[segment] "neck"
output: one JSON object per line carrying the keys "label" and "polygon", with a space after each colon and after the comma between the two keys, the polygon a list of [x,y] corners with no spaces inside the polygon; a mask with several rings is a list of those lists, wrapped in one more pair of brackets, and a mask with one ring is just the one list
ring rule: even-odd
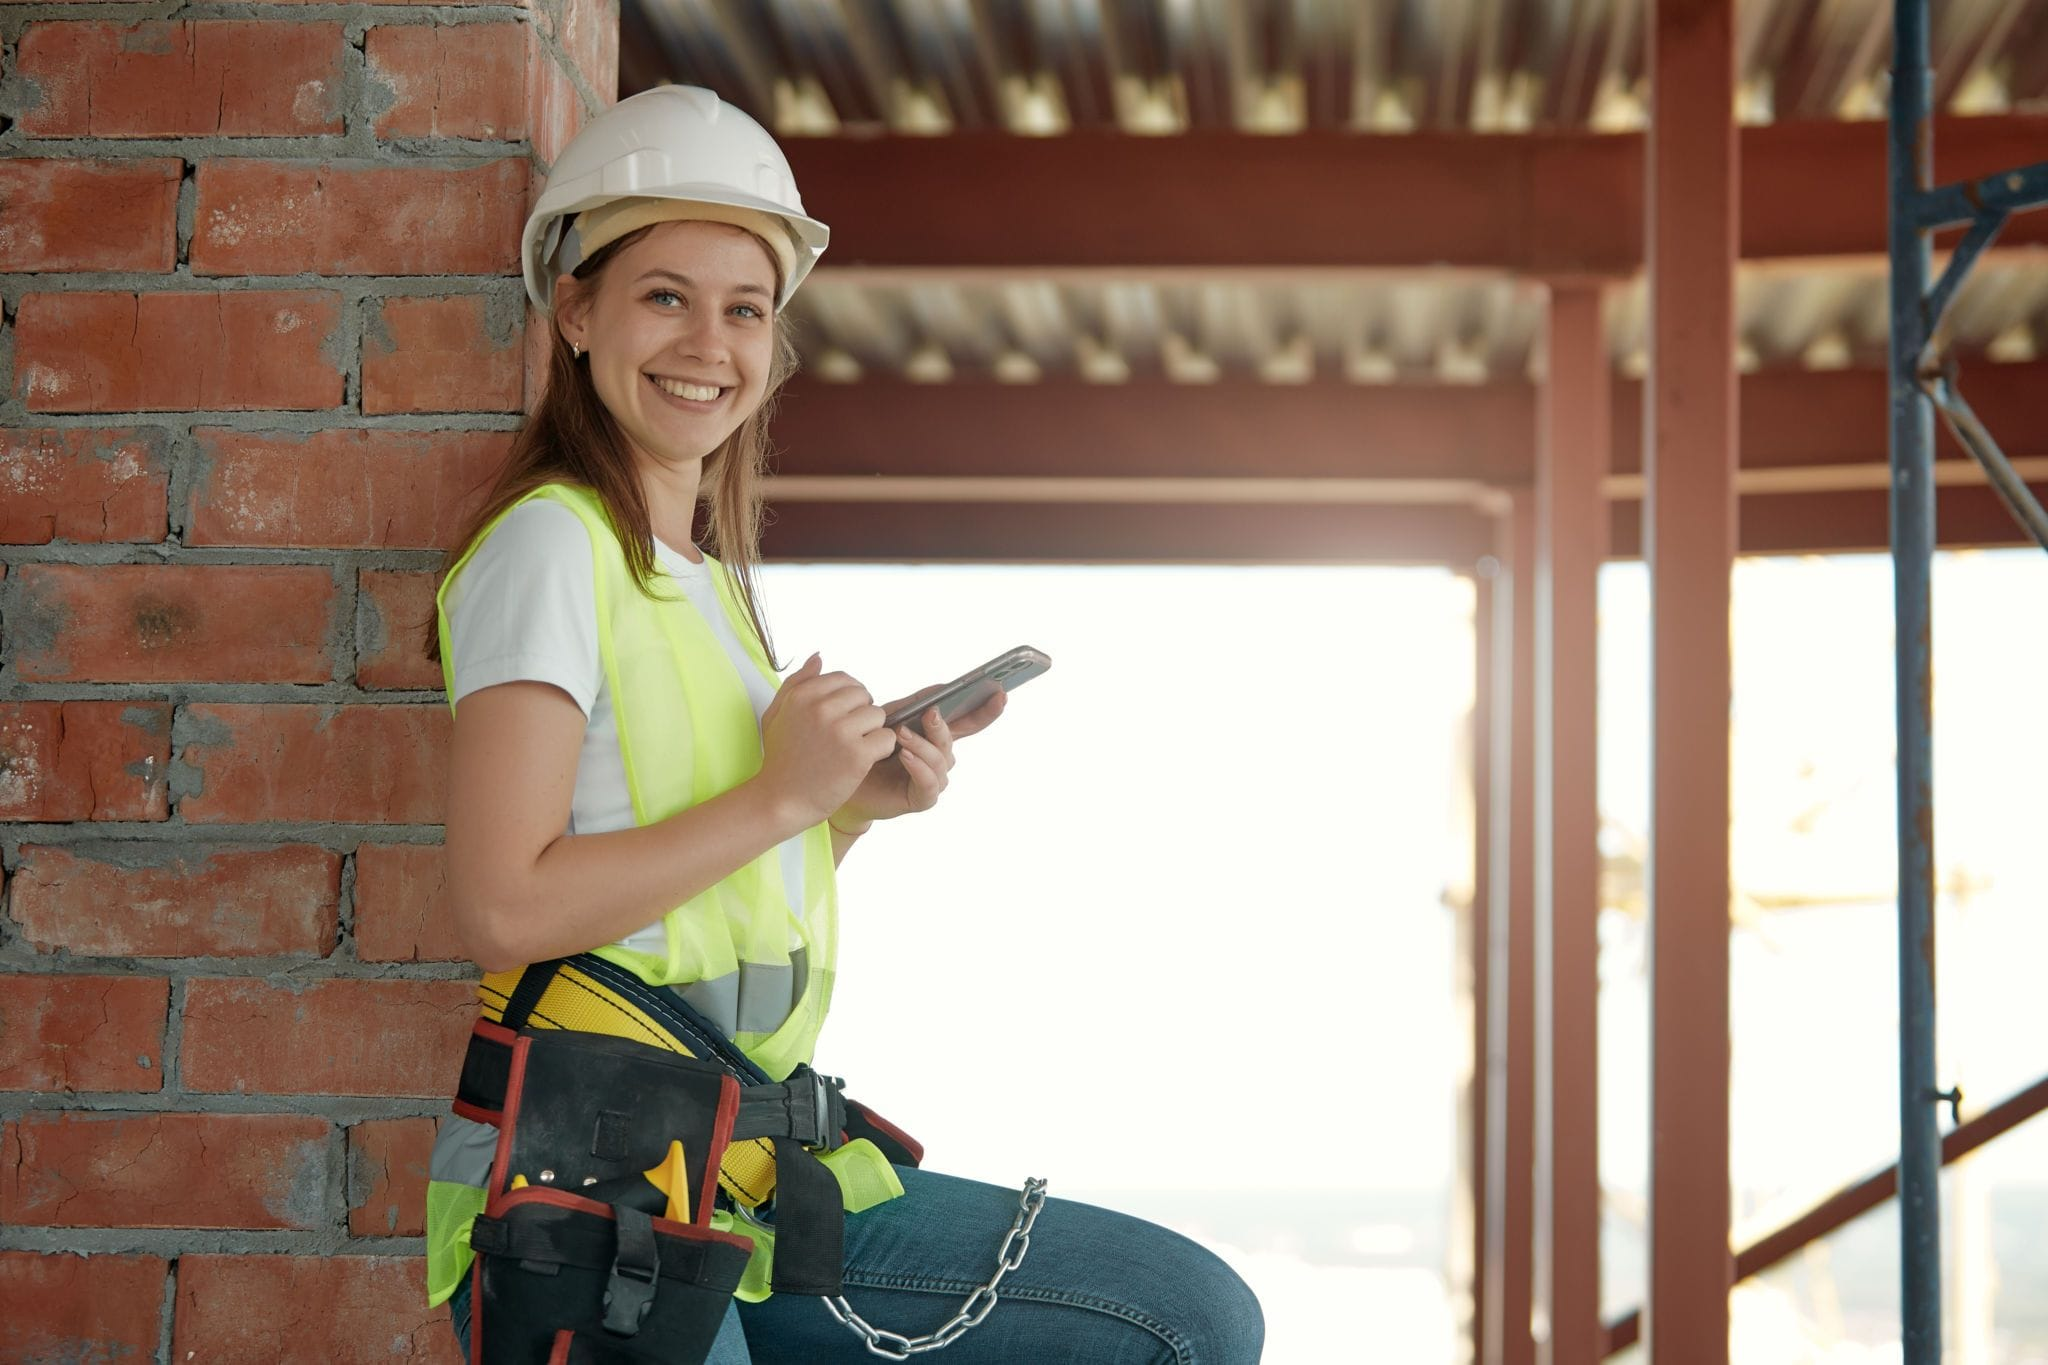
{"label": "neck", "polygon": [[647,503],[652,534],[664,544],[687,554],[692,543],[692,532],[703,463],[702,457],[679,463],[671,463],[649,457],[642,453],[639,462],[643,494]]}

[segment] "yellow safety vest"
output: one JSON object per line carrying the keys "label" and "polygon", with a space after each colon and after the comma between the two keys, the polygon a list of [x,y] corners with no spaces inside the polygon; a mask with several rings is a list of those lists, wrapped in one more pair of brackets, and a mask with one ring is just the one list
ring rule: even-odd
{"label": "yellow safety vest", "polygon": [[[759,773],[763,756],[757,717],[741,677],[708,624],[682,591],[657,570],[652,598],[636,584],[600,499],[586,487],[550,483],[519,499],[547,498],[573,510],[588,530],[592,547],[599,653],[611,699],[636,825],[650,825],[729,790]],[[804,984],[784,1020],[739,1020],[732,1039],[771,1079],[780,1080],[810,1058],[831,999],[837,944],[836,879],[828,826],[821,822],[803,834],[805,905],[798,914],[790,905],[776,847],[663,916],[667,952],[657,955],[611,945],[592,950],[658,987],[705,983],[737,991],[749,978],[786,979],[801,963]],[[430,1180],[427,1215],[429,1301],[437,1304],[453,1292],[470,1260],[466,1230],[484,1204],[483,1171],[474,1179]],[[707,556],[727,619],[765,679],[778,682],[723,565]],[[446,576],[436,599],[444,680],[452,696],[454,682],[445,593],[508,508],[479,534]],[[479,985],[486,1018],[502,1002],[508,974],[494,974]],[[736,1143],[729,1164],[745,1155]]]}

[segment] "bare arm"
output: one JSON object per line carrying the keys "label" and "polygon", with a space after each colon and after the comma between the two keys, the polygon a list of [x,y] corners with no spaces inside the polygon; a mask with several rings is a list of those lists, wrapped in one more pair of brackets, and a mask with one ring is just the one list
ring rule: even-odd
{"label": "bare arm", "polygon": [[[461,699],[452,746],[446,844],[451,907],[465,951],[488,972],[591,949],[641,929],[776,845],[824,819],[895,741],[863,688],[841,674],[824,675],[808,664],[781,692],[763,720],[767,759],[760,774],[726,793],[649,826],[591,835],[565,836],[585,718],[568,694],[547,683],[513,682],[482,689]],[[852,841],[833,836],[835,861]]]}

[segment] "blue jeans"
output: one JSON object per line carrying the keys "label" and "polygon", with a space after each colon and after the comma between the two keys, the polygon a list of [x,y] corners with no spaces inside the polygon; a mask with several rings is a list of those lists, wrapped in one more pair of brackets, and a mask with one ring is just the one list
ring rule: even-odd
{"label": "blue jeans", "polygon": [[[1000,1301],[985,1321],[932,1358],[940,1365],[996,1365],[1013,1362],[1082,1362],[1086,1365],[1255,1365],[1263,1347],[1263,1318],[1252,1291],[1215,1255],[1178,1234],[1126,1215],[1070,1201],[1047,1199],[1021,1266],[1003,1279]],[[845,1298],[874,1326],[914,1337],[941,1327],[994,1270],[997,1249],[1018,1207],[1018,1191],[918,1170],[898,1168],[907,1196],[847,1218]],[[706,1365],[871,1365],[875,1357],[813,1297],[777,1295],[760,1304],[733,1304]],[[448,1305],[467,1359],[470,1295],[467,1280]]]}

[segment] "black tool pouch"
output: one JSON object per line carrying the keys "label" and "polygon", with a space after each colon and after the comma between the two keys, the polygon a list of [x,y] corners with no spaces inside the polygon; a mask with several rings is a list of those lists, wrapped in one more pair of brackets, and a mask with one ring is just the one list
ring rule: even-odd
{"label": "black tool pouch", "polygon": [[[747,1240],[709,1228],[719,1165],[740,1109],[740,1085],[719,1065],[607,1035],[548,1030],[519,1036],[513,1044],[489,1204],[472,1229],[474,1319],[472,1365],[547,1365],[574,1361],[600,1365],[702,1365],[751,1253]],[[669,1198],[642,1174],[662,1163],[675,1140],[683,1145],[690,1222],[661,1218]]]}

